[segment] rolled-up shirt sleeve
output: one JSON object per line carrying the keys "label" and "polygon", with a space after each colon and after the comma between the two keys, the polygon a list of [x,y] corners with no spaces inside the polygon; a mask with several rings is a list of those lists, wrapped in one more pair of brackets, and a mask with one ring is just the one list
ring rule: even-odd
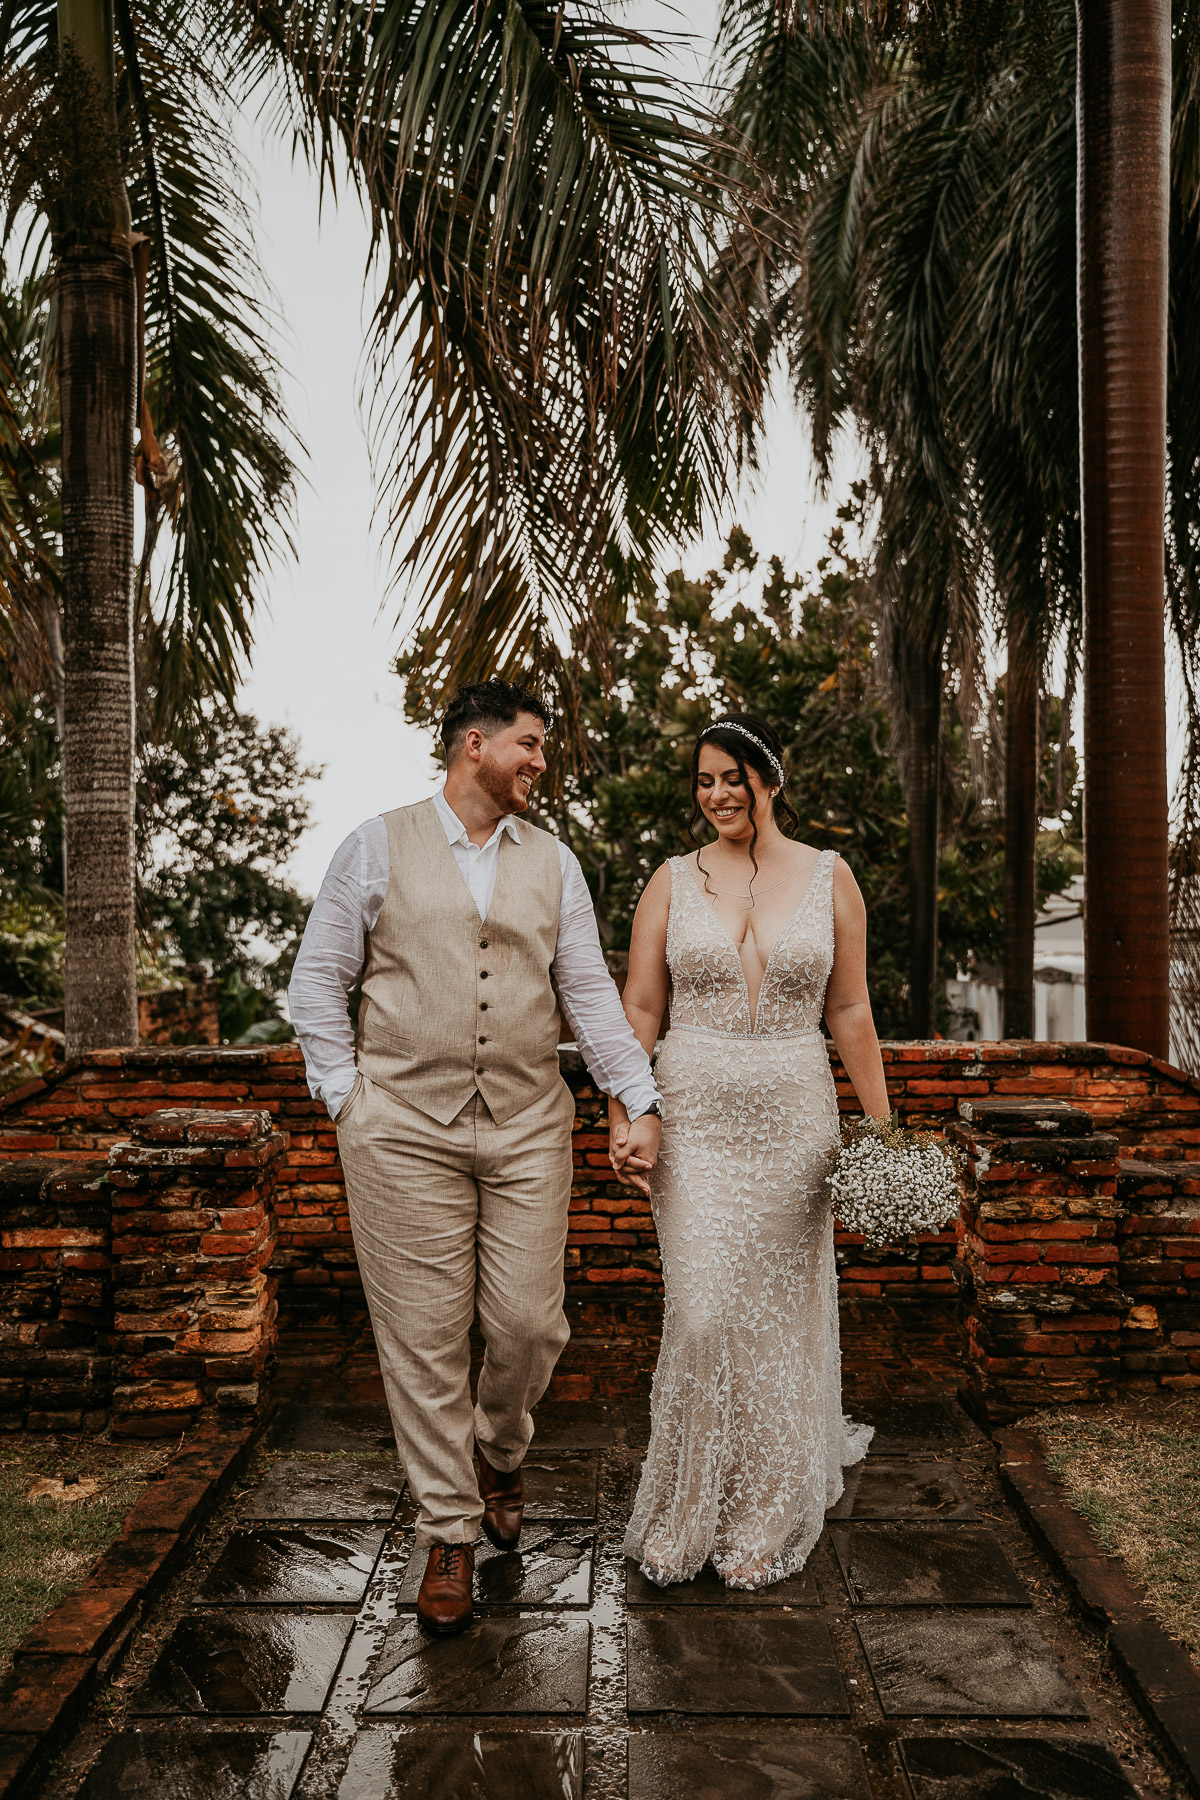
{"label": "rolled-up shirt sleeve", "polygon": [[344,840],[331,862],[309,916],[288,989],[289,1014],[305,1059],[309,1089],[335,1119],[350,1094],[356,1077],[354,1030],[347,1010],[347,996],[363,970],[367,935],[374,925],[386,893],[388,845],[383,819],[372,819]]}
{"label": "rolled-up shirt sleeve", "polygon": [[592,1075],[601,1090],[622,1100],[632,1120],[640,1116],[660,1099],[648,1057],[626,1018],[615,983],[605,963],[592,902],[578,858],[561,844],[562,888],[558,941],[553,971],[561,1009]]}

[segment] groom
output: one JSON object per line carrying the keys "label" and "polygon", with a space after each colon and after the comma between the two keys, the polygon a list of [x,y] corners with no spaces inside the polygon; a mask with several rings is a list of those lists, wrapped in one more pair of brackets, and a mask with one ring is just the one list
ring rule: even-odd
{"label": "groom", "polygon": [[[419,1511],[415,1542],[429,1551],[416,1610],[426,1628],[442,1635],[462,1630],[471,1619],[474,1542],[479,1526],[499,1549],[516,1547],[523,1514],[522,1462],[533,1432],[530,1410],[544,1392],[566,1339],[563,1268],[572,1168],[573,1099],[559,1072],[560,1009],[598,1087],[621,1098],[633,1122],[617,1175],[644,1189],[659,1146],[658,1097],[646,1054],[630,1030],[601,953],[592,905],[578,861],[562,842],[519,818],[541,773],[549,711],[540,696],[494,679],[459,689],[440,723],[447,773],[441,793],[366,821],[338,849],[310,915],[289,990],[291,1016],[304,1054],[309,1085],[335,1118],[353,1234],[396,1438]],[[469,1391],[469,1330],[477,1307],[486,1349],[474,1410]],[[361,975],[357,1048],[345,1001]]]}

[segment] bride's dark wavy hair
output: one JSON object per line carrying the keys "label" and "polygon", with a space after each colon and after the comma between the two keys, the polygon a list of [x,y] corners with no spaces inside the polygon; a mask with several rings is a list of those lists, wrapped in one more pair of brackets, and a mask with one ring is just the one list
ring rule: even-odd
{"label": "bride's dark wavy hair", "polygon": [[[730,755],[737,764],[740,778],[748,796],[748,807],[752,828],[750,855],[753,871],[750,884],[750,898],[753,906],[753,882],[758,872],[756,849],[758,839],[757,802],[746,771],[751,768],[769,787],[779,783],[779,776],[771,760],[773,756],[786,773],[783,743],[774,727],[758,715],[730,712],[712,722],[697,739],[692,756],[690,789],[693,808],[686,829],[697,850],[697,865],[704,877],[705,890],[710,893],[709,874],[701,860],[701,845],[695,828],[703,816],[698,800],[699,753],[705,744],[714,744]],[[786,792],[786,778],[774,800],[775,821],[786,835],[794,837],[801,824],[799,815]]]}

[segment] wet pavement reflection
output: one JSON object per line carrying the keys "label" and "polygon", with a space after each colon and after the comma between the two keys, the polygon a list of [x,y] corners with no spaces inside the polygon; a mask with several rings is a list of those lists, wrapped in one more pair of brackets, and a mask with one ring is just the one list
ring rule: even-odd
{"label": "wet pavement reflection", "polygon": [[460,1638],[430,1639],[414,1616],[425,1553],[414,1549],[412,1507],[381,1402],[292,1401],[277,1414],[251,1473],[128,1656],[127,1671],[101,1694],[45,1800],[528,1800],[1134,1800],[1168,1796],[1172,1786],[1132,1705],[1103,1670],[1095,1634],[1073,1617],[999,1489],[994,1447],[950,1396],[927,1393],[851,1404],[878,1428],[869,1458],[854,1471],[806,1568],[787,1581],[754,1593],[727,1590],[709,1567],[692,1582],[659,1589],[621,1554],[646,1428],[645,1400],[564,1401],[541,1407],[527,1469],[528,1512],[519,1552],[501,1553],[479,1540],[475,1621]]}

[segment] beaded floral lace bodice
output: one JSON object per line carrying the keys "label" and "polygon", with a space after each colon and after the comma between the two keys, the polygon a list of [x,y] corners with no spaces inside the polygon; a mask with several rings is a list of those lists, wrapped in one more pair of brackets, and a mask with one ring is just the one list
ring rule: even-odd
{"label": "beaded floral lace bodice", "polygon": [[836,851],[821,852],[802,899],[770,951],[752,1020],[748,986],[736,945],[704,892],[693,864],[681,857],[671,859],[671,898],[667,937],[667,959],[672,981],[671,1024],[763,1037],[818,1030],[833,959],[831,888]]}
{"label": "beaded floral lace bodice", "polygon": [[651,1437],[625,1547],[655,1582],[690,1580],[708,1560],[730,1586],[751,1588],[782,1579],[802,1566],[822,1528],[826,1509],[842,1492],[842,1467],[863,1455],[871,1430],[843,1420],[832,1217],[825,1179],[839,1136],[837,1101],[820,1023],[834,955],[833,852],[823,852],[801,901],[769,954],[753,1020],[741,958],[688,861],[673,858],[666,950],[672,984],[671,1024],[656,1065],[664,1112],[662,1151],[652,1179],[652,1201],[663,1262],[665,1323],[652,1400]]}

